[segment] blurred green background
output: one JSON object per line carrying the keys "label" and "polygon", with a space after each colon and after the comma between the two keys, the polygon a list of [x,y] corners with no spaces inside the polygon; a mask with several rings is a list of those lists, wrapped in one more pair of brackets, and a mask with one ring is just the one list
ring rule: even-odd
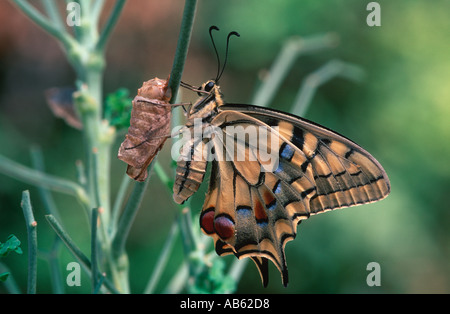
{"label": "blurred green background", "polygon": [[[300,58],[292,68],[270,107],[289,111],[303,78],[331,59],[338,59],[358,65],[366,72],[366,79],[358,84],[342,79],[335,79],[318,89],[306,117],[351,138],[372,153],[384,167],[391,181],[391,195],[381,202],[332,212],[313,217],[299,226],[297,238],[286,246],[290,282],[287,288],[282,287],[278,271],[271,264],[269,287],[263,289],[255,266],[249,262],[236,292],[243,293],[450,293],[450,159],[450,36],[450,1],[401,0],[395,1],[381,0],[381,27],[369,27],[366,23],[368,1],[354,0],[340,1],[253,0],[199,1],[192,39],[183,80],[195,85],[215,76],[217,65],[208,34],[209,25],[220,26],[216,41],[220,52],[224,51],[225,35],[235,29],[242,37],[232,39],[228,64],[220,84],[228,102],[249,103],[263,69],[269,68],[285,41],[292,36],[309,36],[334,32],[341,38],[338,47]],[[53,116],[45,101],[43,91],[51,87],[73,85],[75,76],[54,39],[35,26],[9,1],[0,1],[0,154],[30,166],[30,145],[37,144],[42,148],[48,173],[76,180],[75,160],[83,158],[81,133]],[[123,87],[128,88],[132,97],[144,81],[154,77],[167,78],[172,65],[184,2],[176,1],[131,0],[127,3],[108,46],[105,95]],[[133,226],[127,248],[129,255],[132,292],[142,292],[153,269],[177,211],[171,196],[153,174],[141,209]],[[38,226],[38,242],[40,249],[48,251],[55,235],[46,222],[36,188],[0,174],[0,241],[4,242],[12,232],[23,241],[24,255],[10,255],[5,260],[19,286],[26,291],[26,231],[20,201],[22,191],[29,188]],[[53,193],[67,230],[80,247],[89,253],[89,232],[85,215],[72,197]],[[366,265],[375,261],[381,265],[381,287],[368,287]],[[162,282],[169,280],[183,258],[181,244],[178,240]],[[41,261],[38,265],[38,293],[51,292],[47,264]],[[112,195],[117,190],[126,168],[125,163],[114,159],[112,163]],[[170,140],[158,158],[167,170],[170,165]],[[89,278],[81,277],[85,285],[65,289],[72,293],[90,292]],[[61,271],[66,274],[65,265],[74,259],[63,248]],[[193,202],[200,210],[204,195],[198,192]],[[192,100],[189,92],[183,92],[183,102]],[[123,139],[123,134],[117,137],[116,150]],[[223,259],[230,264],[235,257],[229,256]]]}

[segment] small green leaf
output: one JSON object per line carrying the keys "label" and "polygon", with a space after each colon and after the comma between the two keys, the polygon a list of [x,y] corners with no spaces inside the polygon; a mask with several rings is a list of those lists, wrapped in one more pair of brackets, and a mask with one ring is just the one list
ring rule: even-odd
{"label": "small green leaf", "polygon": [[116,91],[110,94],[106,97],[105,118],[109,120],[111,125],[116,127],[118,129],[129,128],[131,114],[132,102],[131,98],[129,98],[129,91],[125,88],[121,88]]}
{"label": "small green leaf", "polygon": [[18,254],[22,254],[23,252],[21,248],[20,247],[21,242],[20,241],[15,235],[11,234],[7,239],[8,240],[4,243],[0,243],[0,257],[4,257],[8,255],[9,253],[14,251]]}
{"label": "small green leaf", "polygon": [[0,282],[3,282],[7,280],[7,277],[11,274],[8,272],[3,272],[5,273],[1,273],[0,276]]}

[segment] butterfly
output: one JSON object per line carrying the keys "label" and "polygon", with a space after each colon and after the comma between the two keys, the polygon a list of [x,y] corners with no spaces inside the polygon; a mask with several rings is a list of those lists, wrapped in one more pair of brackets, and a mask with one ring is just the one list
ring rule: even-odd
{"label": "butterfly", "polygon": [[[386,173],[378,161],[359,145],[338,133],[306,119],[276,110],[252,105],[225,103],[218,83],[223,70],[214,78],[197,87],[182,82],[181,86],[197,91],[201,96],[191,107],[187,115],[187,121],[181,132],[188,135],[178,157],[173,193],[174,202],[182,204],[197,191],[205,176],[207,165],[211,161],[211,171],[208,190],[199,219],[202,231],[213,238],[217,254],[221,256],[233,254],[238,258],[249,257],[256,263],[264,287],[268,285],[268,260],[272,261],[281,273],[282,283],[286,286],[288,282],[288,273],[284,245],[296,237],[297,224],[313,215],[335,209],[374,202],[384,198],[390,193],[390,183]],[[267,149],[278,160],[272,168],[266,167],[267,161],[261,152],[261,148]],[[245,130],[250,129],[260,139],[256,142],[238,132],[231,134],[231,127]],[[219,29],[213,25],[209,30],[214,47],[211,31]],[[227,52],[230,35],[240,35],[233,31],[227,38]],[[238,159],[238,152],[246,158]]]}
{"label": "butterfly", "polygon": [[155,78],[148,81],[144,82],[142,87],[138,90],[138,94],[132,102],[132,109],[129,129],[125,139],[119,148],[118,157],[120,159],[128,164],[127,173],[133,179],[139,181],[144,181],[147,177],[147,168],[158,152],[162,148],[170,133],[170,125],[172,105],[169,102],[171,95],[171,91],[168,85],[168,80]]}

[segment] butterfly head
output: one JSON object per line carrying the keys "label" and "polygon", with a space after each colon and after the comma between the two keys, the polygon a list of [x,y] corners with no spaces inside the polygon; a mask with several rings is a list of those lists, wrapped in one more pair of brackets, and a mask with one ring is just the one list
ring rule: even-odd
{"label": "butterfly head", "polygon": [[216,86],[216,89],[218,86],[216,82],[216,80],[208,80],[207,82],[203,83],[199,89],[198,94],[199,96],[203,96],[204,94],[208,94],[212,92]]}

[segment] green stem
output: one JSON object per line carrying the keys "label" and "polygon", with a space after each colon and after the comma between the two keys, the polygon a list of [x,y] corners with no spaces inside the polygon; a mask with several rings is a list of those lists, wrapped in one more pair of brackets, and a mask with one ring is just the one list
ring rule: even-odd
{"label": "green stem", "polygon": [[112,249],[113,255],[117,258],[124,254],[126,241],[133,222],[136,215],[142,202],[149,180],[149,177],[143,182],[136,182],[133,189],[119,222],[116,234],[114,235],[114,239],[112,245]]}
{"label": "green stem", "polygon": [[168,188],[169,192],[172,192],[173,184],[173,182],[166,173],[158,161],[159,160],[155,160],[153,170],[154,168],[155,173],[157,176],[166,187]]}
{"label": "green stem", "polygon": [[195,276],[196,272],[196,267],[199,266],[192,262],[191,257],[192,252],[195,252],[198,248],[196,239],[193,233],[193,229],[190,208],[186,206],[182,211],[179,220],[179,224],[182,235],[182,241],[185,257],[188,259],[189,273],[191,276]]}
{"label": "green stem", "polygon": [[186,0],[181,25],[175,56],[169,81],[169,86],[172,91],[172,98],[170,102],[173,104],[175,102],[178,90],[183,72],[185,62],[187,55],[192,32],[196,8],[196,0]]}
{"label": "green stem", "polygon": [[34,218],[30,199],[30,195],[28,190],[22,192],[22,200],[21,204],[25,218],[27,228],[28,240],[28,275],[27,294],[36,294],[37,263],[37,231],[36,229],[37,223]]}
{"label": "green stem", "polygon": [[91,13],[91,19],[94,26],[97,25],[98,21],[99,18],[104,5],[105,0],[95,0],[95,1],[92,6]]}
{"label": "green stem", "polygon": [[56,0],[43,0],[44,7],[48,15],[55,26],[55,28],[59,30],[61,32],[65,32],[65,27],[62,20],[58,10],[58,5],[56,4]]}
{"label": "green stem", "polygon": [[[61,240],[56,236],[55,236],[51,251],[45,256],[49,264],[50,274],[53,289],[55,294],[60,294],[64,293],[64,288],[62,276],[59,267],[59,260],[58,255],[60,248]],[[50,191],[42,186],[38,186],[39,193],[47,214],[51,214],[59,220],[59,215],[54,200]],[[34,145],[31,149],[31,158],[33,166],[36,170],[43,172],[45,171],[43,156],[41,149]]]}
{"label": "green stem", "polygon": [[58,39],[66,48],[71,46],[75,43],[73,39],[66,31],[63,31],[56,26],[50,23],[47,18],[43,16],[40,12],[29,3],[25,0],[13,0],[18,7],[34,22],[37,24],[47,32]]}
{"label": "green stem", "polygon": [[93,294],[96,289],[97,289],[99,277],[98,264],[98,245],[97,230],[98,216],[99,212],[97,208],[92,209],[91,222],[91,258],[92,286],[92,290]]}
{"label": "green stem", "polygon": [[[51,214],[59,219],[59,215],[53,198],[50,191],[48,189],[41,186],[37,186],[40,194],[42,202],[43,200],[45,210],[47,214]],[[45,173],[45,169],[42,151],[38,146],[33,146],[31,149],[31,159],[33,167],[38,171]]]}
{"label": "green stem", "polygon": [[291,112],[300,116],[302,116],[306,113],[316,91],[319,87],[335,77],[343,77],[353,81],[361,81],[364,75],[364,73],[358,66],[340,61],[341,60],[331,60],[317,70],[306,77],[301,86],[298,93]]}
{"label": "green stem", "polygon": [[115,234],[117,230],[118,222],[120,217],[121,211],[122,206],[129,186],[132,181],[127,174],[123,174],[123,178],[115,199],[114,204],[112,211],[110,227],[110,234]]}
{"label": "green stem", "polygon": [[47,174],[37,170],[29,168],[7,158],[1,155],[0,156],[0,172],[14,178],[34,185],[39,186],[64,193],[76,196],[81,203],[85,206],[89,203],[89,198],[83,188],[77,184],[71,181]]}
{"label": "green stem", "polygon": [[148,283],[145,289],[144,294],[149,294],[153,293],[165,267],[170,254],[174,244],[179,231],[179,225],[177,221],[174,221],[170,230],[167,238],[163,246],[163,250],[160,255],[158,259],[157,263]]}
{"label": "green stem", "polygon": [[60,238],[55,234],[55,239],[52,246],[51,251],[48,253],[47,258],[49,265],[50,274],[53,290],[55,294],[64,294],[64,284],[63,277],[60,270],[60,262],[58,257],[60,250],[62,242]]}
{"label": "green stem", "polygon": [[[81,264],[88,275],[92,277],[91,264],[88,258],[74,242],[57,220],[56,220],[54,216],[50,215],[45,215],[46,219],[56,233],[61,239],[68,249]],[[106,278],[103,282],[104,286],[112,293],[119,293],[113,284]]]}
{"label": "green stem", "polygon": [[287,74],[299,56],[304,54],[317,52],[317,51],[330,48],[336,46],[337,40],[336,35],[332,34],[325,34],[327,35],[322,35],[304,39],[305,38],[296,37],[289,39],[283,46],[279,54],[270,69],[269,73],[255,95],[252,103],[256,105],[267,107],[269,105]]}
{"label": "green stem", "polygon": [[3,284],[9,294],[20,294],[22,293],[10,270],[6,265],[1,262],[0,263],[0,274],[5,273],[9,273],[9,275],[7,279]]}
{"label": "green stem", "polygon": [[73,241],[61,225],[53,215],[46,215],[45,217],[50,225],[66,246],[73,255],[78,259],[85,270],[90,274],[91,264],[90,260]]}
{"label": "green stem", "polygon": [[104,49],[112,31],[117,23],[119,17],[125,4],[126,0],[117,0],[115,4],[111,14],[108,19],[103,30],[102,31],[99,39],[96,46],[96,50],[104,50]]}

